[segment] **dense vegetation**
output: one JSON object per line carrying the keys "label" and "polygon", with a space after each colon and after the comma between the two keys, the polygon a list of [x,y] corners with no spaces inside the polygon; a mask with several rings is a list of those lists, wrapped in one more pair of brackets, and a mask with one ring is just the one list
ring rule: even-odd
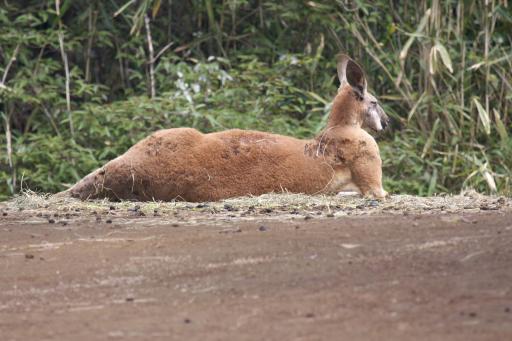
{"label": "dense vegetation", "polygon": [[393,118],[392,130],[378,138],[384,162],[385,186],[390,191],[424,195],[442,192],[457,192],[468,186],[487,192],[512,193],[512,90],[512,9],[507,0],[457,1],[333,0],[329,1],[281,0],[107,0],[4,0],[0,4],[0,113],[2,120],[0,135],[0,200],[24,189],[51,192],[61,190],[101,164],[123,152],[135,142],[156,129],[190,125],[206,132],[234,127],[265,130],[302,137],[311,137],[322,128],[337,86],[334,55],[344,50],[365,67],[372,93],[378,95],[386,112]]}

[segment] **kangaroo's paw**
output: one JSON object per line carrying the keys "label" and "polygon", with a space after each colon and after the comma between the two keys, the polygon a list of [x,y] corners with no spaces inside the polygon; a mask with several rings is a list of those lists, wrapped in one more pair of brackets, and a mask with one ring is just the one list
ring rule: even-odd
{"label": "kangaroo's paw", "polygon": [[384,200],[386,198],[390,196],[388,192],[381,188],[373,190],[371,190],[364,194],[363,196],[366,198],[368,198],[380,200]]}

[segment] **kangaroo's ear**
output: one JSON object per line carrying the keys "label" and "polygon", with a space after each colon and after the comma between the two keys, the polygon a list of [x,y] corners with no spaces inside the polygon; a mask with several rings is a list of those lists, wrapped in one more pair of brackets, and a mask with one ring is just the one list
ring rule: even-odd
{"label": "kangaroo's ear", "polygon": [[348,83],[358,95],[362,98],[366,92],[367,88],[367,84],[365,75],[363,69],[355,62],[351,58],[344,54],[337,54],[337,70],[339,79],[341,85]]}

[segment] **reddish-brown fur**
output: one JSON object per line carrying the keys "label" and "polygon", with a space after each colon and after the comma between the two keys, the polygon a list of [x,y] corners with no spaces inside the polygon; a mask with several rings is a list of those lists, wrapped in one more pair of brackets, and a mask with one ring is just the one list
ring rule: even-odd
{"label": "reddish-brown fur", "polygon": [[[344,190],[357,190],[362,194],[381,198],[386,195],[381,182],[382,172],[378,146],[372,136],[361,128],[365,123],[365,116],[368,110],[367,105],[354,88],[357,84],[351,79],[344,82],[341,75],[342,84],[333,104],[327,127],[324,131],[312,140],[302,140],[291,137],[256,131],[231,130],[207,134],[203,134],[192,128],[178,128],[158,131],[136,144],[125,153],[84,178],[66,192],[82,199],[107,197],[111,199],[213,201],[231,197],[284,191],[309,194],[334,193]],[[346,61],[350,62],[349,67],[359,67],[345,56],[341,56],[344,65],[338,64],[338,69],[347,68]]]}

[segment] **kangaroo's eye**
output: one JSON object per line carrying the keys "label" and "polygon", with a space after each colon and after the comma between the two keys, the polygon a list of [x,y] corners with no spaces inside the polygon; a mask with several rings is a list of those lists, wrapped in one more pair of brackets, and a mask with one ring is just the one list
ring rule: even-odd
{"label": "kangaroo's eye", "polygon": [[378,102],[374,101],[369,102],[371,103],[371,105],[375,106],[378,104],[376,103]]}

